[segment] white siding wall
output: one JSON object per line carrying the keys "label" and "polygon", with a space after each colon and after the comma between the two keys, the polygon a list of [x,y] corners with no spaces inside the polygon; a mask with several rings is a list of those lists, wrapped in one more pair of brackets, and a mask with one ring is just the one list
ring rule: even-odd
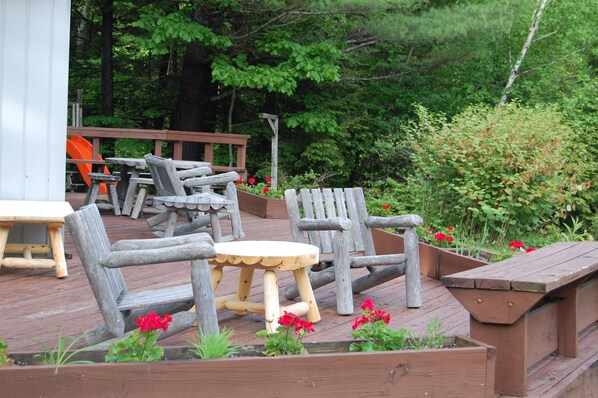
{"label": "white siding wall", "polygon": [[[65,148],[67,117],[68,64],[70,13],[70,0],[0,0],[0,199],[15,200],[65,200]],[[15,238],[11,231],[11,241]]]}

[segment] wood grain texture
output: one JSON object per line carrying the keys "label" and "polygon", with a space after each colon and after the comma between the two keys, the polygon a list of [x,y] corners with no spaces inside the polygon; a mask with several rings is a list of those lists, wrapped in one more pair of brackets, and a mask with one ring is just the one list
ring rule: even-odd
{"label": "wood grain texture", "polygon": [[351,397],[376,396],[409,397],[418,396],[451,397],[493,397],[487,393],[489,361],[493,361],[492,352],[482,345],[458,348],[434,350],[363,353],[330,353],[290,356],[253,358],[248,357],[220,360],[187,361],[173,360],[141,364],[116,364],[74,365],[57,367],[49,366],[36,366],[26,373],[19,369],[0,369],[0,381],[4,391],[14,397],[35,396],[84,396],[100,391],[106,396],[162,397],[167,390],[179,397],[196,397],[198,393],[211,397],[228,397],[237,395],[247,397],[282,396]]}

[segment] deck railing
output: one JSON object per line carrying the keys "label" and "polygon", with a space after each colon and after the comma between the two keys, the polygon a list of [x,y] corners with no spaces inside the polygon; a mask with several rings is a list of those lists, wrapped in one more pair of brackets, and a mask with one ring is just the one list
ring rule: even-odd
{"label": "deck railing", "polygon": [[[236,171],[245,179],[247,175],[246,168],[246,154],[247,142],[250,136],[237,134],[178,131],[168,130],[156,130],[86,127],[68,126],[67,131],[67,136],[81,136],[89,140],[92,144],[92,155],[90,160],[66,159],[67,163],[89,163],[103,166],[103,161],[97,161],[100,151],[100,144],[103,139],[109,139],[128,138],[153,141],[154,147],[154,155],[162,156],[162,146],[164,142],[172,143],[172,158],[176,160],[182,160],[183,142],[193,142],[205,144],[203,156],[199,153],[190,160],[205,161],[212,164],[212,169],[217,172]],[[233,145],[236,149],[236,160],[233,164],[223,165],[214,163],[214,153],[215,145]]]}

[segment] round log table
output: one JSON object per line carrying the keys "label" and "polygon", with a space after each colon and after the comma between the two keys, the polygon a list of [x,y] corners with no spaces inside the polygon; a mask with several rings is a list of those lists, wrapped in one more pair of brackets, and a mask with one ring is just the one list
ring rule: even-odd
{"label": "round log table", "polygon": [[[307,321],[316,322],[320,320],[320,316],[306,268],[319,262],[319,247],[307,244],[279,241],[234,241],[215,244],[217,258],[208,261],[216,267],[212,268],[212,282],[215,290],[219,284],[223,275],[222,269],[226,266],[237,267],[241,268],[240,278],[237,293],[215,298],[217,310],[230,309],[239,314],[244,314],[248,312],[264,313],[267,333],[275,332],[278,326],[278,318],[286,311],[299,316],[307,314]],[[277,271],[292,271],[302,301],[281,307],[279,303]],[[264,296],[264,303],[247,302],[250,293],[255,269],[264,270],[263,282]]]}

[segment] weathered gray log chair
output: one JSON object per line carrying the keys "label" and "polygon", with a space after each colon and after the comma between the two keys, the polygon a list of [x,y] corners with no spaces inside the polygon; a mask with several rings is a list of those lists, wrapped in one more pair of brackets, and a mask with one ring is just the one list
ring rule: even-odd
{"label": "weathered gray log chair", "polygon": [[[148,153],[144,158],[152,176],[157,196],[164,197],[176,196],[181,200],[186,196],[192,196],[195,192],[208,193],[213,192],[215,186],[225,186],[223,197],[233,202],[232,208],[225,213],[219,213],[219,217],[228,217],[231,222],[231,235],[222,238],[226,241],[244,237],[238,203],[235,181],[239,180],[240,176],[236,171],[212,175],[212,170],[208,167],[177,171],[172,159],[162,158]],[[186,218],[187,223],[176,227],[174,231],[174,236],[189,233],[206,226],[220,230],[220,225],[212,225],[211,216],[192,211],[182,211],[178,214]],[[170,225],[163,226],[164,223],[172,222],[172,217],[169,221],[169,214],[166,212],[152,217],[147,220],[149,227],[156,229],[162,227],[165,231]]]}
{"label": "weathered gray log chair", "polygon": [[92,204],[97,202],[97,197],[100,190],[100,184],[105,183],[107,188],[108,199],[108,203],[100,202],[97,203],[98,207],[102,209],[112,210],[116,216],[121,214],[120,206],[116,189],[116,185],[120,180],[120,176],[101,173],[89,173],[88,176],[91,180],[91,184],[86,195],[85,204]]}
{"label": "weathered gray log chair", "polygon": [[[88,331],[86,338],[90,345],[115,337],[122,336],[125,332],[135,329],[138,316],[154,311],[162,315],[168,313],[172,315],[173,321],[168,330],[162,337],[176,333],[191,327],[196,320],[204,334],[219,334],[218,325],[209,265],[206,260],[216,256],[213,241],[207,233],[201,233],[171,238],[158,239],[122,240],[111,245],[96,204],[83,206],[79,211],[69,214],[65,219],[103,317],[105,324]],[[177,261],[191,261],[191,284],[152,290],[128,292],[120,267],[176,262]],[[196,314],[187,311],[195,304]]]}
{"label": "weathered gray log chair", "polygon": [[[292,234],[294,241],[318,246],[320,250],[320,271],[316,272],[314,267],[310,273],[310,280],[314,290],[335,280],[336,286],[337,312],[342,315],[349,315],[354,312],[353,293],[358,293],[402,275],[406,276],[406,300],[408,308],[419,308],[422,304],[418,239],[415,227],[424,223],[419,215],[405,215],[390,217],[380,217],[368,216],[362,188],[336,188],[334,189],[301,189],[298,195],[296,190],[292,189],[285,191],[286,202]],[[404,228],[404,253],[384,255],[376,255],[371,228],[388,228]],[[352,281],[350,268],[367,267],[370,273]],[[298,296],[295,284],[285,288],[285,297],[292,299]]]}

